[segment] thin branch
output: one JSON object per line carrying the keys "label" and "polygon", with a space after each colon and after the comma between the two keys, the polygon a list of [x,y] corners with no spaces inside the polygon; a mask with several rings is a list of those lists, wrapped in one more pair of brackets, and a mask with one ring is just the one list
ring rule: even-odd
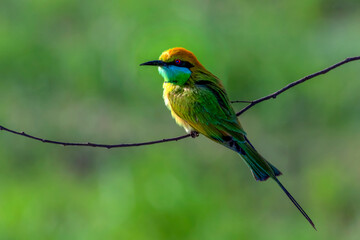
{"label": "thin branch", "polygon": [[342,65],[356,60],[360,60],[360,56],[356,56],[358,57],[353,57],[347,58],[344,60],[329,67],[318,72],[312,74],[293,82],[289,84],[283,88],[271,94],[253,101],[251,103],[236,114],[238,116],[254,106],[259,103],[270,99],[274,99],[279,95],[289,89],[295,86],[313,78],[320,75],[325,74],[330,71]]}
{"label": "thin branch", "polygon": [[[139,146],[150,145],[167,142],[178,141],[186,138],[193,137],[197,136],[189,134],[176,137],[153,141],[137,143],[123,144],[110,145],[106,144],[99,144],[87,142],[88,143],[74,143],[57,141],[49,140],[33,136],[28,134],[24,132],[20,132],[12,130],[0,125],[0,130],[6,131],[14,134],[22,136],[45,143],[55,144],[59,145],[68,146],[80,146],[97,147],[111,149],[111,148],[132,147]],[[287,90],[300,84],[315,77],[326,73],[342,65],[356,60],[360,60],[360,56],[348,58],[340,62],[318,72],[312,74],[293,82],[289,84],[283,88],[271,94],[253,101],[232,101],[232,103],[250,103],[235,115],[239,116],[254,106],[264,101],[271,99],[275,99],[279,95]]]}
{"label": "thin branch", "polygon": [[252,101],[236,100],[234,101],[229,101],[232,103],[252,103]]}
{"label": "thin branch", "polygon": [[0,125],[0,130],[2,130],[18,135],[22,136],[39,141],[40,141],[44,143],[49,143],[58,145],[69,146],[82,146],[97,147],[111,149],[111,148],[132,147],[138,146],[149,145],[160,143],[175,141],[176,141],[192,136],[189,134],[173,138],[164,139],[160,140],[145,142],[140,143],[122,144],[108,145],[110,144],[100,144],[88,142],[86,143],[77,143],[65,142],[49,140],[33,136],[28,134],[24,132],[20,132],[9,129]]}

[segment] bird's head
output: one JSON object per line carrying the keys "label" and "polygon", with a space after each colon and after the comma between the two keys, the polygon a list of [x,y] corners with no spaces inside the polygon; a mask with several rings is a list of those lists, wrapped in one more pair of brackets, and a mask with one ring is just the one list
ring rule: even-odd
{"label": "bird's head", "polygon": [[173,48],[163,52],[160,56],[159,60],[151,61],[140,64],[142,66],[146,65],[151,66],[158,66],[159,73],[163,77],[165,82],[167,82],[179,85],[184,85],[189,79],[192,74],[197,71],[201,69],[206,71],[197,59],[193,53],[183,48]]}

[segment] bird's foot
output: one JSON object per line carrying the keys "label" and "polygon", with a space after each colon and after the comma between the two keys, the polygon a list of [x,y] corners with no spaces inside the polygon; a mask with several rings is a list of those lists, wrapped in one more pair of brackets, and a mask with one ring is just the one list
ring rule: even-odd
{"label": "bird's foot", "polygon": [[195,138],[199,136],[199,133],[195,131],[191,131],[190,134],[192,138]]}

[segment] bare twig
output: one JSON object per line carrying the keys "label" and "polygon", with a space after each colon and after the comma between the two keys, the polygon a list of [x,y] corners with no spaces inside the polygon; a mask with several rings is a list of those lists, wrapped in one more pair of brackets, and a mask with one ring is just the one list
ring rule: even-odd
{"label": "bare twig", "polygon": [[[137,143],[123,144],[107,145],[109,144],[99,144],[87,142],[88,143],[74,143],[57,141],[49,140],[33,136],[28,134],[24,132],[20,132],[9,129],[0,125],[0,130],[6,131],[18,135],[23,136],[28,138],[46,143],[48,143],[66,146],[80,146],[97,147],[110,149],[112,148],[131,147],[149,145],[160,143],[176,141],[188,138],[193,135],[189,134],[176,137],[153,141]],[[275,99],[279,95],[287,90],[300,84],[315,77],[326,73],[342,65],[356,60],[360,60],[360,56],[348,58],[340,62],[318,72],[312,74],[293,82],[289,84],[283,88],[271,94],[253,101],[232,101],[232,103],[250,103],[235,115],[239,116],[254,106],[264,101],[271,99]]]}
{"label": "bare twig", "polygon": [[342,65],[356,60],[360,60],[360,56],[356,56],[358,57],[353,57],[347,58],[344,60],[329,67],[318,72],[312,74],[293,82],[289,84],[283,88],[271,94],[253,101],[251,103],[236,114],[238,116],[240,115],[252,107],[259,103],[270,99],[274,99],[279,95],[289,89],[308,80],[320,75],[325,74],[330,71]]}
{"label": "bare twig", "polygon": [[88,142],[86,143],[76,143],[66,142],[56,141],[44,139],[30,135],[24,132],[20,132],[9,129],[4,127],[0,125],[0,130],[2,130],[18,135],[22,136],[39,141],[40,141],[44,143],[48,143],[66,146],[81,146],[98,147],[110,149],[112,148],[129,147],[141,146],[146,145],[150,145],[160,143],[175,141],[176,141],[192,136],[189,134],[177,137],[159,140],[146,142],[139,143],[123,144],[117,144],[113,145],[105,144],[100,144]]}
{"label": "bare twig", "polygon": [[252,101],[236,100],[234,101],[229,101],[232,103],[252,103]]}

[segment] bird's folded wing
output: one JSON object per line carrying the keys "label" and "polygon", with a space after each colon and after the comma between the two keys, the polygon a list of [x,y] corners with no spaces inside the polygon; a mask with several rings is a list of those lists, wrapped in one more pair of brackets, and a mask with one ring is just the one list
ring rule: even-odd
{"label": "bird's folded wing", "polygon": [[236,115],[224,90],[211,81],[198,81],[195,86],[180,96],[174,95],[169,95],[169,100],[172,110],[181,118],[197,131],[205,135],[214,139],[222,139],[223,136],[237,134],[245,135],[245,133],[237,119]]}

